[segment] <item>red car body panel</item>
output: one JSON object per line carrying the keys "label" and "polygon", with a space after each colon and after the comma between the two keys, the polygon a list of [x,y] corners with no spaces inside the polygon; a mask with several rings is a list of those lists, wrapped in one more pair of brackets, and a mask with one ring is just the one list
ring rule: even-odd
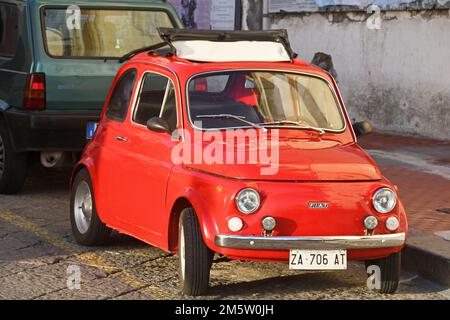
{"label": "red car body panel", "polygon": [[[343,146],[337,141],[323,139],[321,142],[307,140],[303,139],[287,138],[281,137],[279,145],[279,172],[275,175],[271,176],[271,180],[284,181],[349,181],[380,180],[382,176],[376,165],[359,146],[355,144]],[[204,163],[200,164],[190,164],[189,167],[200,171],[208,172],[226,177],[250,180],[261,180],[260,164],[235,164],[232,166],[225,164],[218,164],[213,166]],[[241,149],[250,147],[247,143],[245,146],[237,145],[236,147]],[[292,159],[296,159],[293,165]]]}
{"label": "red car body panel", "polygon": [[[379,220],[379,224],[372,234],[388,234],[393,233],[385,228],[385,220],[392,215],[399,218],[401,226],[394,233],[407,233],[407,223],[406,212],[400,200],[390,214],[380,214],[373,208],[371,198],[374,191],[381,187],[388,187],[395,191],[395,186],[383,177],[375,163],[356,143],[354,132],[337,87],[330,75],[319,68],[300,61],[273,63],[250,62],[220,63],[192,63],[176,57],[166,58],[140,54],[122,67],[111,88],[128,68],[136,68],[138,72],[131,105],[137,98],[139,82],[145,72],[157,72],[171,78],[176,88],[179,127],[193,134],[195,130],[190,123],[187,112],[186,84],[192,76],[199,73],[224,70],[253,69],[282,70],[316,75],[326,79],[336,92],[346,123],[345,130],[339,133],[327,132],[321,137],[310,131],[280,129],[280,171],[274,176],[262,176],[259,171],[261,165],[174,164],[171,159],[171,149],[181,141],[173,140],[169,134],[149,131],[146,127],[131,122],[132,105],[124,122],[115,122],[104,117],[104,110],[94,138],[89,142],[75,171],[83,167],[88,169],[92,181],[97,211],[102,221],[112,228],[170,252],[177,252],[178,222],[180,209],[188,205],[193,207],[199,219],[205,244],[214,251],[231,258],[258,261],[288,261],[289,250],[249,250],[225,248],[216,246],[214,240],[217,234],[230,234],[227,224],[229,217],[238,216],[244,220],[244,228],[234,235],[262,235],[261,218],[268,215],[275,217],[278,223],[273,236],[361,236],[368,234],[362,222],[367,215],[375,215]],[[262,207],[255,213],[247,216],[239,212],[235,203],[236,194],[246,186],[260,191]],[[348,250],[349,259],[373,259],[380,258],[401,250],[400,246],[391,248],[363,249]],[[324,201],[330,204],[328,208],[316,210],[309,209],[307,204],[312,201]],[[254,99],[249,92],[234,92],[236,99],[247,101]],[[123,143],[115,138],[125,136],[131,143]],[[110,100],[111,92],[105,104]]]}

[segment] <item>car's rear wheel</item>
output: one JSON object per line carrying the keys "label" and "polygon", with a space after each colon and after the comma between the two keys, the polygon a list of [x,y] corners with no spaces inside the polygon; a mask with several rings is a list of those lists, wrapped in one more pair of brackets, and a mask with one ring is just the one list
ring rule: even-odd
{"label": "car's rear wheel", "polygon": [[397,290],[400,278],[401,256],[401,252],[390,255],[382,259],[366,261],[366,268],[372,265],[379,267],[380,274],[378,279],[380,282],[377,289],[380,293],[391,294]]}
{"label": "car's rear wheel", "polygon": [[77,243],[87,246],[93,246],[105,244],[110,236],[111,230],[100,219],[97,213],[92,185],[88,170],[82,169],[77,174],[71,189],[70,218],[72,231]]}
{"label": "car's rear wheel", "polygon": [[211,266],[214,254],[204,243],[199,223],[195,211],[191,208],[187,208],[182,211],[179,223],[179,270],[181,290],[183,294],[194,296],[203,295],[208,288],[210,275]]}
{"label": "car's rear wheel", "polygon": [[0,194],[14,194],[20,192],[23,186],[27,175],[27,153],[18,153],[13,149],[8,131],[0,119]]}

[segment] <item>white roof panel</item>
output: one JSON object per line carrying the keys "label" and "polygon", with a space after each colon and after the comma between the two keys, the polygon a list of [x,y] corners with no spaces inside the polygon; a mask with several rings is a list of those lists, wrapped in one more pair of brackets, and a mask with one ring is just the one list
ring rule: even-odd
{"label": "white roof panel", "polygon": [[292,61],[283,44],[278,42],[268,41],[223,41],[225,42],[202,40],[179,40],[171,42],[177,51],[177,56],[191,61],[208,62],[222,62],[245,61],[285,62]]}

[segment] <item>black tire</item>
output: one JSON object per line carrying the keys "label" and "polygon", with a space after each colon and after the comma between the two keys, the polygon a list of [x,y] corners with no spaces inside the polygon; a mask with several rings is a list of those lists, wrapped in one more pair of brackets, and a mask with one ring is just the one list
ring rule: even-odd
{"label": "black tire", "polygon": [[[214,254],[204,243],[199,223],[195,211],[191,208],[185,208],[181,214],[179,224],[179,273],[181,290],[184,295],[197,296],[204,294],[207,290],[209,285],[210,271]],[[184,236],[184,273],[183,270],[183,255],[182,236]]]}
{"label": "black tire", "polygon": [[[81,169],[77,174],[75,178],[71,189],[70,206],[70,217],[72,232],[77,243],[86,246],[98,246],[107,243],[110,238],[111,229],[104,224],[100,219],[97,212],[95,203],[94,194],[90,177],[88,171],[85,169]],[[81,210],[81,214],[84,214],[83,210],[76,199],[77,191],[81,186],[84,188],[88,187],[89,189],[91,202],[90,211],[91,212],[89,222],[84,226],[88,228],[85,231],[79,224],[76,217],[80,214],[77,210]]]}
{"label": "black tire", "polygon": [[8,130],[0,118],[0,194],[14,194],[21,191],[26,179],[27,173],[27,153],[17,153],[13,148]]}
{"label": "black tire", "polygon": [[382,259],[366,261],[366,269],[371,265],[377,265],[380,269],[381,285],[380,289],[377,289],[378,292],[386,294],[391,294],[395,293],[398,287],[399,282],[400,278],[401,260],[401,252],[392,254]]}

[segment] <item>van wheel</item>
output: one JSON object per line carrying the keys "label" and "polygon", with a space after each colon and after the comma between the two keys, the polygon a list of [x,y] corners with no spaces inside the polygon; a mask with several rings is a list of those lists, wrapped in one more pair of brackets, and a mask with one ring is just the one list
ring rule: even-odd
{"label": "van wheel", "polygon": [[70,217],[72,232],[77,243],[87,246],[95,246],[104,244],[109,240],[111,231],[100,219],[97,213],[92,185],[90,177],[86,169],[82,169],[77,174],[71,189],[70,214]]}
{"label": "van wheel", "polygon": [[395,293],[398,287],[400,276],[401,256],[401,252],[390,255],[382,259],[374,260],[370,261],[366,261],[366,270],[370,265],[375,265],[379,267],[380,271],[380,288],[375,290],[381,293],[388,294]]}
{"label": "van wheel", "polygon": [[14,194],[20,192],[24,184],[27,174],[27,154],[23,153],[16,153],[13,149],[10,137],[7,129],[0,119],[0,194]]}
{"label": "van wheel", "polygon": [[190,208],[182,210],[179,223],[179,271],[181,290],[184,295],[196,296],[204,294],[208,288],[210,275],[211,266],[214,254],[204,243],[198,220],[194,210]]}

